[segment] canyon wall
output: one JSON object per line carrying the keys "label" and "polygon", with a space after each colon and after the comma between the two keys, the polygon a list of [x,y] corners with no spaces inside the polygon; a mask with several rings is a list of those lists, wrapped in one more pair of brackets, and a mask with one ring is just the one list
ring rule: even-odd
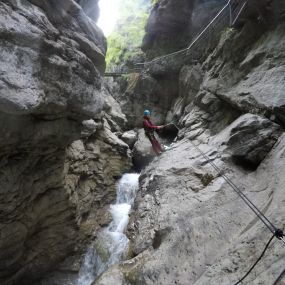
{"label": "canyon wall", "polygon": [[[258,258],[272,234],[225,181],[222,175],[226,175],[253,201],[275,226],[284,229],[284,196],[285,142],[284,132],[285,80],[284,75],[285,5],[283,0],[269,1],[250,1],[233,28],[224,28],[215,48],[194,62],[188,61],[174,69],[159,66],[162,62],[147,65],[148,69],[128,87],[134,89],[133,96],[123,102],[123,109],[131,108],[140,102],[138,114],[146,107],[154,109],[154,122],[163,123],[174,121],[180,129],[177,140],[171,148],[150,163],[140,176],[140,189],[129,227],[133,258],[111,269],[103,275],[96,285],[111,284],[186,284],[204,285],[211,284],[234,284],[245,274]],[[265,256],[243,283],[248,284],[284,284],[282,280],[277,281],[284,269],[284,247],[281,241],[274,239]],[[146,39],[152,38],[144,48],[147,53],[158,54],[159,35],[175,39],[173,32],[160,31],[157,38],[149,34],[153,24],[162,21],[160,13],[171,14],[164,21],[175,26],[181,22],[182,15],[175,16],[176,1],[166,1],[160,0],[154,9],[148,23]],[[149,89],[144,104],[136,88],[146,85]],[[196,1],[191,7],[185,6],[185,14],[196,5],[205,1]],[[162,86],[170,93],[157,92],[156,86]],[[211,162],[219,168],[218,172],[212,167]],[[208,156],[208,162],[199,150]],[[178,44],[175,48],[179,49],[180,43],[178,38]],[[166,7],[172,7],[169,12]],[[152,72],[159,69],[159,73]]]}
{"label": "canyon wall", "polygon": [[[128,146],[115,135],[124,126],[126,119],[121,113],[119,106],[111,96],[103,83],[101,75],[105,68],[106,39],[94,21],[98,16],[97,4],[86,14],[87,1],[71,1],[3,0],[0,4],[0,115],[1,119],[0,162],[0,284],[31,284],[53,270],[73,271],[73,265],[58,265],[68,257],[77,255],[78,261],[97,229],[109,222],[107,207],[115,198],[115,183],[122,173],[131,167],[131,163]],[[110,112],[110,103],[113,108]]]}

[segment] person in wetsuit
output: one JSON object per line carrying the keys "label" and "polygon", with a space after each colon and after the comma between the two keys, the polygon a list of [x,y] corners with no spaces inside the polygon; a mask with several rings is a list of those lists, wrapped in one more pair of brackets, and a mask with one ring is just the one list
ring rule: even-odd
{"label": "person in wetsuit", "polygon": [[151,143],[153,149],[156,154],[157,155],[161,154],[164,150],[161,145],[157,140],[154,134],[154,131],[157,130],[164,128],[164,126],[157,126],[153,124],[150,120],[150,112],[149,110],[145,110],[144,112],[143,121],[143,126],[145,131],[145,135],[147,136]]}

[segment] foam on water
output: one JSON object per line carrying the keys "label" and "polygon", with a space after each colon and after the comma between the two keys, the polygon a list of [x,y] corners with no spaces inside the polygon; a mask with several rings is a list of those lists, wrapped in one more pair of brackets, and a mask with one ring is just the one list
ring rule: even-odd
{"label": "foam on water", "polygon": [[[103,229],[99,234],[94,244],[90,246],[84,260],[84,262],[80,270],[77,285],[90,285],[94,280],[111,266],[120,261],[128,246],[129,241],[127,237],[124,233],[127,227],[129,220],[129,214],[135,198],[139,185],[139,174],[125,174],[120,180],[117,186],[117,197],[116,204],[110,206],[110,212],[112,216],[112,221],[107,228]],[[108,256],[107,258],[103,259],[96,249],[96,244],[99,244],[101,248]]]}

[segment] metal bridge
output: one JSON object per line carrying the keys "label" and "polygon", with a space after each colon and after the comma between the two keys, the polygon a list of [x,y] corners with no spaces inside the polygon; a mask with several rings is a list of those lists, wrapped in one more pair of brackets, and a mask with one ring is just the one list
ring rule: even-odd
{"label": "metal bridge", "polygon": [[140,63],[135,64],[134,68],[130,68],[116,69],[114,71],[106,72],[103,77],[119,77],[126,74],[135,73],[139,73],[143,71],[148,69],[152,65],[156,63],[165,63],[164,59],[169,59],[173,64],[177,64],[177,62],[186,63],[196,59],[195,57],[202,46],[205,46],[205,43],[210,42],[215,36],[223,31],[228,27],[233,27],[236,23],[247,4],[249,0],[229,0],[222,8],[217,14],[201,32],[197,34],[193,41],[185,48],[172,53],[160,56],[153,59],[151,61]]}
{"label": "metal bridge", "polygon": [[112,71],[108,72],[106,72],[104,73],[104,77],[120,77],[120,76],[132,73],[140,73],[142,70],[142,68],[134,68],[130,69],[128,68],[125,68],[121,69],[116,69]]}

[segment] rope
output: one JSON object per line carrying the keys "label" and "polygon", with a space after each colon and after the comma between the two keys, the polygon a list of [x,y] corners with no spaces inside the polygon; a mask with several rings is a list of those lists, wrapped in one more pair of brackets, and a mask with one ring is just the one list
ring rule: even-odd
{"label": "rope", "polygon": [[[189,51],[194,45],[195,45],[197,41],[201,39],[201,38],[215,23],[215,22],[221,18],[224,19],[229,16],[227,14],[221,17],[221,16],[225,10],[229,7],[230,26],[236,22],[244,8],[248,0],[247,0],[242,4],[241,5],[241,9],[238,9],[240,5],[240,3],[233,3],[232,5],[233,0],[229,0],[226,5],[224,5],[220,11],[217,14],[210,22],[195,38],[190,44],[187,48],[182,49],[159,57],[157,57],[148,62],[140,63],[135,64],[138,66],[143,66],[140,68],[144,68],[145,65],[151,64],[162,59],[182,54],[187,51],[187,56]],[[232,22],[235,13],[236,12],[238,11],[237,15],[234,19]]]}
{"label": "rope", "polygon": [[247,205],[256,215],[263,223],[274,235],[277,238],[283,241],[284,245],[285,244],[284,235],[283,231],[275,227],[273,224],[255,205],[235,184],[217,167],[215,163],[210,160],[205,153],[200,150],[192,141],[190,141],[192,145],[196,148],[213,168],[217,171],[219,175],[224,178],[224,179],[230,186],[241,198]]}
{"label": "rope", "polygon": [[[230,19],[230,26],[234,25],[247,3],[249,1],[247,0],[243,3],[233,3],[232,4],[233,0],[228,0],[228,1],[217,14],[209,23],[195,38],[188,47],[171,53],[157,57],[148,62],[140,63],[136,63],[134,68],[126,71],[122,71],[106,72],[105,76],[119,76],[122,74],[126,74],[134,72],[139,72],[143,70],[147,65],[152,64],[166,58],[172,57],[173,60],[177,60],[181,58],[186,56],[186,60],[189,55],[193,54],[188,52],[199,42],[201,47],[201,42],[204,38],[204,40],[209,40],[209,36],[212,36],[211,29],[219,30],[224,27],[228,20],[228,16]],[[229,8],[229,12],[227,12],[227,8]],[[236,17],[233,16],[237,13]],[[223,13],[226,11],[226,14]]]}
{"label": "rope", "polygon": [[[282,230],[275,227],[269,220],[251,201],[230,179],[226,176],[214,162],[210,160],[208,156],[197,146],[196,147],[195,143],[190,140],[190,142],[198,151],[205,159],[224,179],[241,198],[265,225],[273,234],[272,236],[267,243],[262,253],[255,263],[254,263],[243,277],[237,282],[233,285],[237,285],[241,283],[251,272],[259,262],[262,258],[267,250],[272,241],[275,237],[280,240],[285,244],[284,234]],[[274,283],[273,285],[277,285],[277,281],[278,282],[283,278],[285,274],[285,270],[283,270],[283,271]],[[169,123],[173,125],[178,129],[176,130],[180,130],[175,123]]]}
{"label": "rope", "polygon": [[274,234],[267,243],[262,253],[255,263],[254,263],[248,271],[239,281],[234,284],[235,285],[237,285],[241,283],[251,272],[262,258],[267,250],[270,244],[274,238],[275,236],[275,234]]}
{"label": "rope", "polygon": [[285,269],[284,269],[275,281],[273,285],[278,285],[278,283],[282,280],[285,275]]}
{"label": "rope", "polygon": [[[271,232],[273,233],[276,238],[280,240],[285,244],[284,234],[282,230],[277,228],[273,224],[258,208],[235,184],[230,180],[214,162],[210,160],[208,156],[197,146],[196,147],[195,143],[190,140],[190,142],[213,168],[217,171],[220,176],[224,178],[224,179],[230,186],[240,197],[247,205],[256,215]],[[180,129],[174,124],[176,123],[172,123],[179,131]]]}
{"label": "rope", "polygon": [[232,24],[232,26],[235,25],[235,24],[237,20],[241,14],[245,7],[248,2],[248,0],[246,1],[245,2],[242,6],[239,12],[234,20]]}

